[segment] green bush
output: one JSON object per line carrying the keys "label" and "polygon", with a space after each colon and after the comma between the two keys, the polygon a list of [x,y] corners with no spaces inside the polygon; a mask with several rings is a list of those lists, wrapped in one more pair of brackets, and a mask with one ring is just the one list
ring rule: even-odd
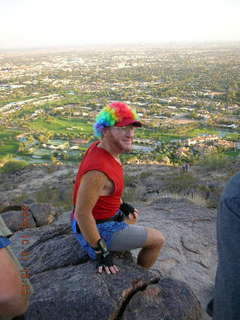
{"label": "green bush", "polygon": [[230,166],[231,168],[232,161],[231,157],[228,156],[224,154],[218,153],[220,154],[212,154],[205,157],[205,159],[199,161],[197,164],[203,168],[207,170],[215,170],[222,169],[226,168],[227,170]]}
{"label": "green bush", "polygon": [[13,156],[14,155],[8,154],[4,156],[5,157],[0,158],[0,167],[1,167],[7,162],[14,159]]}
{"label": "green bush", "polygon": [[28,165],[26,161],[13,159],[6,162],[5,163],[1,168],[1,172],[4,173],[13,173],[24,168]]}

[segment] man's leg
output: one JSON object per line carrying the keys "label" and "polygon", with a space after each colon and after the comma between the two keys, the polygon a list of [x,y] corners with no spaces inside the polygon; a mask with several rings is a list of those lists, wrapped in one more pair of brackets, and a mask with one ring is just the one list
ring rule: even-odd
{"label": "man's leg", "polygon": [[155,262],[160,253],[160,251],[163,246],[165,242],[165,240],[163,236],[160,231],[157,230],[152,228],[145,228],[147,231],[147,238],[142,249],[141,250],[138,255],[137,261],[139,265],[146,268],[150,268]]}
{"label": "man's leg", "polygon": [[134,249],[141,248],[137,258],[138,264],[146,268],[150,268],[156,260],[165,241],[163,236],[158,230],[150,228],[139,226],[133,225],[129,225],[129,227],[120,231],[114,233],[109,250],[114,251],[121,251],[130,250]]}

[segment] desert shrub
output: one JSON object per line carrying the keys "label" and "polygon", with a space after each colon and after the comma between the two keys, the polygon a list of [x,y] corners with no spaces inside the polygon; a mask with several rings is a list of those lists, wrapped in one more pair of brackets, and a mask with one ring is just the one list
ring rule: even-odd
{"label": "desert shrub", "polygon": [[4,157],[0,158],[0,167],[1,167],[7,162],[14,159],[12,155],[10,154],[5,155]]}
{"label": "desert shrub", "polygon": [[208,204],[205,198],[200,194],[196,193],[192,193],[192,194],[186,196],[186,200],[187,199],[192,202],[200,206],[204,207],[208,207]]}
{"label": "desert shrub", "polygon": [[146,200],[144,195],[146,191],[144,186],[138,184],[136,187],[126,187],[124,190],[122,198],[125,202],[130,202],[130,203],[134,202],[138,202],[145,201]]}
{"label": "desert shrub", "polygon": [[131,154],[121,154],[120,157],[122,164],[124,165],[128,163],[129,163],[129,160],[131,163],[135,163],[137,158],[135,155]]}
{"label": "desert shrub", "polygon": [[48,202],[51,202],[54,198],[54,201],[57,197],[56,193],[54,192],[52,192],[52,190],[48,185],[44,183],[38,191],[34,193],[34,195],[36,199],[37,202],[42,203],[46,202],[46,198]]}
{"label": "desert shrub", "polygon": [[166,191],[173,193],[188,193],[192,191],[193,189],[197,188],[198,184],[198,180],[190,173],[181,173],[177,175],[168,176],[168,177],[166,181],[166,187],[165,185]]}
{"label": "desert shrub", "polygon": [[20,170],[24,168],[28,165],[26,161],[13,159],[4,163],[4,164],[1,168],[1,172],[4,173],[13,173]]}
{"label": "desert shrub", "polygon": [[140,173],[140,179],[144,179],[150,176],[152,176],[153,172],[149,170],[150,171],[144,171]]}
{"label": "desert shrub", "polygon": [[56,171],[56,166],[52,164],[51,164],[47,166],[47,172],[50,174]]}
{"label": "desert shrub", "polygon": [[37,202],[42,203],[48,202],[55,206],[65,210],[71,209],[72,205],[72,188],[70,187],[65,189],[64,192],[61,188],[50,186],[52,185],[43,184],[41,188],[36,192],[35,192],[34,196]]}
{"label": "desert shrub", "polygon": [[25,202],[26,199],[28,199],[28,197],[27,193],[26,193],[22,191],[21,190],[21,194],[18,194],[13,198],[14,204],[21,205]]}
{"label": "desert shrub", "polygon": [[159,163],[167,165],[170,165],[170,161],[171,162],[168,156],[163,154],[158,155],[160,154],[156,155],[155,157],[155,160]]}
{"label": "desert shrub", "polygon": [[136,176],[132,176],[125,174],[124,177],[124,183],[125,187],[127,186],[134,187],[136,186],[138,182],[138,178]]}
{"label": "desert shrub", "polygon": [[198,161],[198,165],[202,167],[203,169],[208,170],[217,170],[226,168],[227,170],[230,166],[231,168],[232,161],[231,157],[228,156],[224,154],[218,153],[214,154],[208,155],[203,159]]}
{"label": "desert shrub", "polygon": [[125,202],[131,202],[135,200],[136,200],[136,189],[134,188],[130,188],[128,187],[124,189],[123,195],[122,197]]}
{"label": "desert shrub", "polygon": [[197,193],[193,193],[186,195],[182,195],[175,193],[165,193],[161,194],[159,198],[158,199],[164,198],[177,199],[186,199],[200,206],[204,207],[208,207],[208,203],[207,203],[206,199],[199,194]]}

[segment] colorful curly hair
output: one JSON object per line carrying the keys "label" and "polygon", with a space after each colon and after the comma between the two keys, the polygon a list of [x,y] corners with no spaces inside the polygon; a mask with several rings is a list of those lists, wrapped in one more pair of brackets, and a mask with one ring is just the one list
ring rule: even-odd
{"label": "colorful curly hair", "polygon": [[96,137],[100,137],[102,136],[102,132],[105,127],[117,126],[119,127],[128,125],[132,124],[132,125],[140,127],[142,125],[141,124],[138,120],[138,116],[135,110],[133,110],[128,106],[125,104],[121,102],[115,102],[105,107],[100,111],[96,117],[96,121],[94,125],[93,124],[94,133]]}

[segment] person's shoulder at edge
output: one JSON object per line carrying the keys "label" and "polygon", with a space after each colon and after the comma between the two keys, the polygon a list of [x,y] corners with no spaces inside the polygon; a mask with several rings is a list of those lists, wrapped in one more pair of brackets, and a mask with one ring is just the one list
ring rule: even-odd
{"label": "person's shoulder at edge", "polygon": [[222,194],[222,199],[239,199],[240,201],[240,172],[239,172],[233,176],[229,179],[225,185],[224,190]]}

